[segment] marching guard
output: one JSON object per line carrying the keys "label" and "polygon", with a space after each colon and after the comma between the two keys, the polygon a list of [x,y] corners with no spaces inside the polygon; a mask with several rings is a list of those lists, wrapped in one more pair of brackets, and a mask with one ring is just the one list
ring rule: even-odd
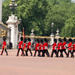
{"label": "marching guard", "polygon": [[6,41],[6,37],[4,35],[3,40],[2,49],[1,54],[2,56],[4,51],[5,51],[7,56],[8,56],[7,47]]}
{"label": "marching guard", "polygon": [[34,55],[35,57],[37,52],[39,57],[39,40],[37,38],[35,46],[35,51]]}
{"label": "marching guard", "polygon": [[43,39],[41,39],[39,43],[39,56],[42,57],[43,55]]}
{"label": "marching guard", "polygon": [[66,40],[67,42],[66,38],[64,38],[62,44],[62,50],[66,55],[67,58],[68,54],[66,51],[66,43],[67,45]]}
{"label": "marching guard", "polygon": [[70,37],[68,47],[68,56],[67,56],[68,58],[70,53],[71,55],[72,58],[73,56],[72,50],[73,52],[72,48],[73,50],[72,43],[72,39]]}
{"label": "marching guard", "polygon": [[50,56],[48,50],[48,40],[46,39],[44,39],[43,48],[43,55],[42,56],[44,57],[46,53],[47,57],[49,57]]}
{"label": "marching guard", "polygon": [[58,57],[57,46],[57,41],[58,40],[54,39],[54,42],[52,46],[52,52],[51,57],[53,57],[54,52],[57,58]]}
{"label": "marching guard", "polygon": [[[24,39],[23,49],[24,53],[25,56],[26,54],[26,49],[27,51],[26,44],[26,39]],[[20,55],[23,55],[23,51],[22,54]]]}
{"label": "marching guard", "polygon": [[62,42],[61,38],[59,38],[59,42],[57,46],[58,54],[59,57],[59,51],[60,53],[60,57],[63,57],[62,51],[63,53],[62,48]]}
{"label": "marching guard", "polygon": [[21,40],[18,45],[17,57],[18,55],[19,57],[19,53],[20,49],[22,52],[22,56],[24,56],[23,45],[23,37],[20,38]]}
{"label": "marching guard", "polygon": [[31,41],[29,37],[28,39],[27,48],[26,52],[26,56],[28,56],[28,50],[30,53],[32,57],[31,45]]}

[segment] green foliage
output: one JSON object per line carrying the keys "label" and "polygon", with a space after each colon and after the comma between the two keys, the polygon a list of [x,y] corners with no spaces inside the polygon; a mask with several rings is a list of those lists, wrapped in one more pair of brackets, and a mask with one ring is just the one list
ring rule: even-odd
{"label": "green foliage", "polygon": [[62,35],[69,37],[70,36],[71,37],[75,37],[75,15],[73,16],[67,20],[66,19],[65,25],[62,29]]}
{"label": "green foliage", "polygon": [[[25,32],[28,36],[30,33],[32,28],[33,30],[34,28],[35,34],[36,35],[50,35],[51,33],[51,23],[54,22],[54,32],[55,34],[58,27],[60,30],[60,35],[63,36],[74,36],[75,31],[74,33],[74,31],[72,31],[75,26],[74,27],[73,19],[74,21],[73,17],[75,13],[75,4],[70,2],[72,1],[70,0],[16,0],[18,5],[17,10],[16,8],[16,12],[15,14],[19,17],[17,18],[21,18],[22,20],[21,25],[20,23],[19,28],[22,32],[23,27],[25,28]],[[5,0],[3,4],[3,22],[5,23],[8,17],[11,13],[9,9],[9,5],[8,5],[10,2],[10,0]],[[69,33],[66,32],[70,31],[69,32]]]}
{"label": "green foliage", "polygon": [[9,15],[10,15],[9,5],[10,1],[11,0],[5,0],[3,3],[3,14],[2,12],[3,16],[2,14],[3,21],[5,24],[7,20]]}

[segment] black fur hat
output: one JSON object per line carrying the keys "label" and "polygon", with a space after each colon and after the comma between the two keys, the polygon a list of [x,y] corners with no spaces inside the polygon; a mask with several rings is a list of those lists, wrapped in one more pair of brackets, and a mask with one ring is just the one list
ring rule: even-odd
{"label": "black fur hat", "polygon": [[23,37],[19,38],[22,40],[20,41],[23,41]]}
{"label": "black fur hat", "polygon": [[63,39],[59,38],[59,42],[62,42],[62,40]]}
{"label": "black fur hat", "polygon": [[44,41],[47,42],[49,41],[45,38]]}
{"label": "black fur hat", "polygon": [[67,41],[67,40],[65,36],[63,40],[66,41]]}
{"label": "black fur hat", "polygon": [[39,39],[35,40],[39,43]]}
{"label": "black fur hat", "polygon": [[43,39],[41,39],[40,42],[43,43]]}
{"label": "black fur hat", "polygon": [[6,36],[3,36],[3,40],[5,41],[6,40]]}
{"label": "black fur hat", "polygon": [[75,39],[72,41],[75,42]]}
{"label": "black fur hat", "polygon": [[69,38],[69,42],[72,42],[72,40],[73,39]]}
{"label": "black fur hat", "polygon": [[28,37],[28,41],[31,41],[30,37],[29,39]]}
{"label": "black fur hat", "polygon": [[54,39],[54,42],[57,42],[57,39]]}
{"label": "black fur hat", "polygon": [[24,43],[26,43],[26,41],[28,40],[24,39]]}

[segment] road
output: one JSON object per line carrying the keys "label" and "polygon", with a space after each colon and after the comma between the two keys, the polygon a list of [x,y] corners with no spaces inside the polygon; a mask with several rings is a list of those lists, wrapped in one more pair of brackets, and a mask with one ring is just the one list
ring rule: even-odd
{"label": "road", "polygon": [[67,57],[62,58],[58,57],[60,58],[52,57],[54,58],[48,57],[35,57],[31,56],[33,57],[29,56],[21,56],[17,57],[16,54],[16,50],[10,50],[9,52],[9,56],[6,56],[5,54],[2,56],[0,56],[0,75],[75,75],[75,58],[65,58]]}

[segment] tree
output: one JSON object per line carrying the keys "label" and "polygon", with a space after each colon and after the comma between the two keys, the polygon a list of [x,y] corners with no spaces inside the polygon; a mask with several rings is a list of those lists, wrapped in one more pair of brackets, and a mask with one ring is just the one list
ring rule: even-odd
{"label": "tree", "polygon": [[[20,0],[17,2],[19,6],[18,7],[17,9],[18,13],[17,11],[18,17],[21,17],[22,19],[22,25],[23,25],[25,29],[27,34],[30,34],[31,29],[34,29],[35,31],[36,36],[37,35],[41,35],[44,34],[44,27],[43,29],[44,23],[44,19],[46,15],[48,10],[46,9],[48,4],[47,5],[47,1],[45,0],[26,0],[22,1]],[[21,5],[21,3],[22,3],[22,4]]]}
{"label": "tree", "polygon": [[[46,35],[44,36],[52,34],[51,33],[51,24],[53,21],[55,25],[54,26],[54,32],[55,34],[58,27],[60,29],[60,33],[62,37],[63,36],[65,35],[64,31],[64,30],[66,26],[66,25],[70,25],[68,24],[67,23],[67,22],[70,18],[71,20],[73,15],[74,17],[75,11],[75,4],[70,2],[72,1],[70,0],[16,0],[18,5],[18,6],[15,13],[18,17],[19,18],[23,19],[22,20],[21,25],[20,23],[19,28],[22,32],[23,26],[25,30],[25,34],[29,35],[32,29],[34,29],[35,33],[35,35]],[[7,21],[8,17],[11,13],[9,9],[9,6],[10,0],[5,0],[3,4],[3,22],[5,23]],[[69,36],[73,36],[74,34],[72,34],[73,33],[75,33],[73,32],[75,31],[71,32],[71,34],[73,35],[70,35],[70,32],[68,35]],[[67,30],[68,32],[68,27]],[[67,37],[67,33],[66,35]]]}
{"label": "tree", "polygon": [[9,6],[10,0],[4,0],[3,5],[3,10],[2,15],[3,13],[2,17],[2,21],[6,24],[6,22],[8,18],[8,17],[10,14]]}
{"label": "tree", "polygon": [[62,37],[63,35],[69,37],[70,36],[71,37],[75,37],[75,16],[72,16],[72,17],[67,20],[66,19],[65,25],[62,30]]}

